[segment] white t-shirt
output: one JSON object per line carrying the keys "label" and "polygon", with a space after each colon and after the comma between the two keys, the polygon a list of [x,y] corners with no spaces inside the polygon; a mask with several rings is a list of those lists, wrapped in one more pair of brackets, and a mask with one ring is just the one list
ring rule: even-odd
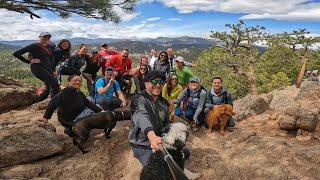
{"label": "white t-shirt", "polygon": [[154,66],[155,61],[159,58],[155,56],[152,56],[149,62],[149,64],[153,70]]}

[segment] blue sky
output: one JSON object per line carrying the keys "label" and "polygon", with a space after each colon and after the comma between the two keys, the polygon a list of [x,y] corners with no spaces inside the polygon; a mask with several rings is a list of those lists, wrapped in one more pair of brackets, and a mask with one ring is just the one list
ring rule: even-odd
{"label": "blue sky", "polygon": [[245,20],[248,25],[260,25],[265,26],[268,33],[275,33],[302,28],[306,28],[313,34],[320,34],[320,1],[300,0],[279,0],[275,1],[269,0],[182,0],[142,0],[137,4],[135,13],[127,14],[119,11],[120,15],[124,21],[116,25],[112,23],[100,20],[88,19],[74,15],[67,19],[62,19],[51,13],[44,11],[39,12],[44,18],[31,20],[28,15],[0,10],[1,19],[0,20],[0,40],[11,40],[32,39],[36,38],[41,31],[50,31],[55,39],[64,38],[76,37],[99,38],[131,38],[136,39],[149,37],[152,38],[163,36],[175,37],[183,35],[208,38],[211,30],[216,31],[223,31],[227,30],[224,25],[228,23],[237,23],[239,19]]}

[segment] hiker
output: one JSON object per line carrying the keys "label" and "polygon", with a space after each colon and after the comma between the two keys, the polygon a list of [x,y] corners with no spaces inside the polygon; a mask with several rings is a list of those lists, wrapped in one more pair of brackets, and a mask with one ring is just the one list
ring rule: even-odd
{"label": "hiker", "polygon": [[[206,98],[206,100],[204,112],[207,113],[209,110],[210,109],[214,107],[214,105],[225,104],[229,104],[233,106],[233,101],[230,93],[226,89],[222,87],[222,82],[223,84],[222,78],[217,76],[218,77],[214,77],[212,81],[212,87],[211,89],[207,91]],[[230,127],[234,127],[235,125],[235,119],[231,117],[228,119],[227,126]]]}
{"label": "hiker", "polygon": [[102,75],[105,76],[105,71],[107,66],[106,64],[113,56],[118,55],[119,55],[119,52],[118,52],[114,50],[110,47],[109,47],[107,43],[105,43],[101,45],[101,49],[98,53],[98,59],[100,62],[102,66]]}
{"label": "hiker", "polygon": [[[174,54],[174,52],[173,48],[169,48],[167,49],[168,59],[169,59],[171,72],[175,70],[176,68],[174,61],[175,61],[176,57]],[[184,62],[185,67],[186,66],[195,67],[195,65],[191,63],[187,62]]]}
{"label": "hiker", "polygon": [[124,96],[121,91],[119,83],[115,79],[116,74],[113,68],[114,67],[106,67],[105,77],[98,79],[95,84],[95,92],[93,96],[97,104],[101,105],[104,110],[113,110],[122,107],[126,107],[126,101]]}
{"label": "hiker", "polygon": [[[14,52],[13,55],[14,56],[20,60],[26,63],[30,64],[30,68],[33,75],[38,79],[45,83],[46,89],[41,95],[37,96],[36,101],[37,102],[39,102],[43,100],[49,96],[50,90],[52,90],[51,95],[51,97],[54,97],[59,91],[59,87],[57,79],[54,76],[52,66],[53,68],[53,64],[52,47],[47,45],[49,43],[51,36],[51,34],[47,32],[42,32],[39,36],[39,41],[36,43],[34,43]],[[26,53],[29,53],[30,60],[29,60],[22,56],[22,55]]]}
{"label": "hiker", "polygon": [[176,73],[179,79],[179,84],[184,88],[186,88],[188,86],[190,78],[194,76],[192,72],[190,71],[188,67],[185,66],[185,62],[183,57],[179,56],[175,59],[176,67]]}
{"label": "hiker", "polygon": [[[129,142],[132,148],[133,154],[140,162],[144,166],[148,165],[148,160],[151,155],[153,150],[158,150],[162,142],[161,136],[162,134],[162,129],[169,124],[168,103],[161,95],[162,88],[164,84],[165,78],[160,72],[156,71],[150,71],[146,77],[145,82],[146,89],[142,91],[142,92],[138,100],[138,105],[137,110],[133,113],[131,127],[129,133]],[[190,152],[186,147],[183,151],[185,160],[189,158]]]}
{"label": "hiker", "polygon": [[152,70],[160,72],[165,78],[168,74],[169,76],[170,70],[170,64],[168,59],[168,55],[166,51],[161,51],[159,54],[158,59],[156,60],[154,64],[154,69]]}
{"label": "hiker", "polygon": [[54,63],[53,65],[55,69],[57,65],[60,64],[65,61],[69,59],[70,59],[71,55],[71,45],[70,41],[66,39],[62,39],[58,44],[57,49],[55,49],[53,54],[54,58]]}
{"label": "hiker", "polygon": [[68,61],[66,61],[66,66],[61,67],[60,71],[58,72],[62,75],[80,75],[83,68],[84,67],[85,67],[87,60],[88,62],[90,57],[87,53],[88,49],[86,45],[85,44],[81,44],[76,52],[72,55]]}
{"label": "hiker", "polygon": [[164,86],[162,92],[162,97],[164,97],[170,104],[175,102],[180,94],[183,90],[181,85],[179,83],[179,79],[177,75],[178,74],[172,73],[168,78],[165,85]]}
{"label": "hiker", "polygon": [[149,71],[148,70],[147,65],[140,65],[139,74],[140,75],[135,76],[132,78],[133,84],[132,88],[133,94],[130,105],[130,109],[132,113],[135,111],[138,105],[138,98],[140,95],[142,91],[146,89],[145,84],[146,76],[147,76]]}
{"label": "hiker", "polygon": [[[176,102],[177,105],[179,105],[179,109],[176,111],[176,115],[180,116],[183,114],[186,119],[193,123],[193,128],[198,128],[195,126],[203,125],[204,123],[204,114],[203,109],[206,99],[206,92],[203,87],[200,83],[200,78],[196,76],[195,76],[190,79],[190,82],[189,87],[183,90],[183,91],[179,96]],[[193,129],[196,130],[198,129]]]}
{"label": "hiker", "polygon": [[66,39],[62,39],[58,44],[58,48],[54,50],[53,56],[54,58],[54,62],[53,66],[54,72],[53,70],[55,77],[58,79],[59,85],[61,81],[61,76],[59,73],[59,69],[60,69],[64,66],[66,66],[66,62],[70,59],[71,55],[71,45],[70,41]]}
{"label": "hiker", "polygon": [[140,64],[135,68],[132,68],[130,72],[131,75],[134,76],[139,75],[140,67],[140,65],[146,65],[148,71],[151,71],[152,70],[151,67],[148,63],[148,57],[146,56],[141,56],[140,60]]}
{"label": "hiker", "polygon": [[[65,129],[64,132],[69,136],[73,138],[74,134],[72,130],[72,127],[75,121],[80,118],[79,115],[83,117],[87,116],[92,113],[97,113],[102,111],[100,108],[86,98],[86,97],[80,90],[82,83],[82,78],[77,75],[72,75],[68,77],[68,87],[65,88],[60,92],[52,99],[47,107],[45,112],[43,118],[38,120],[46,124],[52,116],[56,108],[58,108],[57,114],[58,116],[58,120]],[[91,109],[91,111],[87,110]]]}
{"label": "hiker", "polygon": [[97,73],[100,69],[102,65],[101,65],[99,60],[98,59],[98,52],[96,51],[94,51],[89,59],[86,59],[86,66],[82,73],[82,76],[86,79],[87,83],[87,86],[89,94],[91,94],[93,90],[93,83],[96,79],[97,77]]}
{"label": "hiker", "polygon": [[149,63],[149,64],[153,70],[154,67],[154,64],[155,62],[158,58],[158,53],[157,49],[153,48],[152,50],[151,48],[151,57]]}
{"label": "hiker", "polygon": [[128,74],[129,74],[130,70],[131,70],[132,62],[131,58],[129,56],[129,49],[126,48],[125,47],[121,53],[121,54],[113,56],[112,57],[111,59],[107,61],[106,66],[109,67],[113,67],[116,77],[116,79],[119,83],[123,75]]}

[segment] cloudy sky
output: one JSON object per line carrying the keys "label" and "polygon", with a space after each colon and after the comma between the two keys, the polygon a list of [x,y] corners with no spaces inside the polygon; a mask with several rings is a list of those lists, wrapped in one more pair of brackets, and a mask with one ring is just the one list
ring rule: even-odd
{"label": "cloudy sky", "polygon": [[38,12],[44,18],[31,20],[28,15],[0,10],[0,40],[15,40],[32,39],[36,38],[41,31],[50,31],[53,35],[54,39],[79,37],[94,38],[133,38],[137,39],[142,38],[149,37],[153,38],[161,36],[172,37],[181,36],[208,37],[211,31],[222,31],[226,30],[224,25],[228,23],[236,23],[240,19],[245,20],[248,25],[261,25],[266,27],[268,33],[275,33],[302,28],[306,28],[313,34],[320,34],[320,0],[142,0],[137,4],[135,13],[129,14],[120,13],[123,21],[116,25],[112,23],[93,19],[87,19],[74,15],[67,19],[62,19],[52,14],[45,11]]}

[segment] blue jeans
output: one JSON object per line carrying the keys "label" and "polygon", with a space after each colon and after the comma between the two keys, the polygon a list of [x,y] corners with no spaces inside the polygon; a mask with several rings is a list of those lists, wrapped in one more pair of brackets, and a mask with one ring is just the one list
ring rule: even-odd
{"label": "blue jeans", "polygon": [[[187,106],[185,111],[184,112],[184,113],[185,119],[186,117],[189,121],[193,121],[193,117],[196,111],[197,110],[191,107],[192,106]],[[205,123],[205,115],[203,111],[199,114],[199,115],[197,120],[200,125],[206,124]],[[182,111],[181,109],[177,107],[176,111],[175,109],[176,115],[180,116],[178,115],[182,115]]]}
{"label": "blue jeans", "polygon": [[132,148],[133,153],[134,157],[138,159],[142,165],[142,166],[146,166],[148,163],[149,157],[151,156],[152,152],[152,150],[150,149],[134,148]]}

